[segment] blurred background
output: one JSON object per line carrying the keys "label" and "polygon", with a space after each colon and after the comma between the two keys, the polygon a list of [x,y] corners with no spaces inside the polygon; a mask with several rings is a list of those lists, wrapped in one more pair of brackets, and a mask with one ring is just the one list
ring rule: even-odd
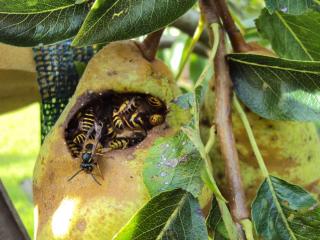
{"label": "blurred background", "polygon": [[[0,177],[4,184],[8,193],[30,236],[33,237],[33,215],[32,192],[32,177],[33,167],[35,162],[41,145],[40,134],[40,104],[34,96],[38,95],[36,87],[32,87],[27,92],[23,87],[21,93],[15,90],[24,85],[28,81],[32,81],[29,86],[35,86],[36,78],[24,79],[22,86],[20,80],[15,82],[10,80],[10,88],[3,84],[1,85],[2,91],[0,93]],[[158,57],[165,61],[172,70],[176,77],[179,71],[186,47],[190,42],[193,31],[197,25],[197,20],[199,16],[197,6],[165,31],[164,35],[161,42],[161,49],[158,54]],[[268,44],[259,37],[254,24],[254,20],[259,14],[264,5],[264,0],[230,0],[229,5],[235,20],[247,40],[252,41],[257,41],[266,47]],[[207,45],[202,43],[198,44],[195,51],[191,56],[180,76],[177,80],[181,88],[186,91],[191,87],[198,77],[206,63]],[[5,74],[1,76],[2,73],[0,65],[0,82],[8,82]],[[19,48],[14,54],[19,55]],[[5,62],[4,56],[1,56],[3,62]],[[192,32],[188,27],[193,26]],[[32,56],[26,56],[32,60]],[[13,104],[15,100],[18,104]],[[189,31],[189,35],[185,33]]]}
{"label": "blurred background", "polygon": [[31,105],[6,113],[0,115],[0,176],[2,181],[5,186],[8,193],[30,236],[33,236],[33,215],[32,192],[32,174],[35,161],[40,148],[40,112],[39,103],[33,103]]}

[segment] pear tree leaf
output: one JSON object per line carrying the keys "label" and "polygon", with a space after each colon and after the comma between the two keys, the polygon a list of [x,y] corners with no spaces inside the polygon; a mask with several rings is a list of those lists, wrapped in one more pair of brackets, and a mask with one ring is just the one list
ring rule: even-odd
{"label": "pear tree leaf", "polygon": [[201,169],[203,166],[203,162],[194,145],[184,133],[180,131],[177,135],[169,138],[162,138],[158,139],[150,150],[144,164],[144,169],[143,173],[144,181],[151,195],[154,196],[161,192],[171,190],[177,188],[181,188],[186,190],[191,193],[196,197],[200,194],[203,183],[201,179]]}
{"label": "pear tree leaf", "polygon": [[265,0],[266,6],[270,13],[276,12],[274,11],[278,10],[289,14],[297,15],[301,14],[312,8],[319,9],[320,5],[320,2],[317,0]]}
{"label": "pear tree leaf", "polygon": [[81,46],[127,39],[134,38],[160,29],[169,24],[182,15],[193,6],[196,0],[167,0],[163,1],[149,0],[133,0],[129,1],[125,0],[108,1],[104,0],[96,0],[92,8],[80,30],[73,42],[74,45]]}
{"label": "pear tree leaf", "polygon": [[320,62],[302,61],[289,60],[266,56],[247,54],[230,54],[228,58],[234,88],[238,96],[246,106],[259,115],[268,119],[281,120],[316,121],[320,120]]}
{"label": "pear tree leaf", "polygon": [[291,15],[276,11],[271,15],[265,8],[256,22],[257,27],[262,36],[271,42],[273,50],[281,57],[290,59],[315,61],[320,60],[320,37],[319,33],[320,25],[320,11],[310,10],[301,15]]}
{"label": "pear tree leaf", "polygon": [[208,240],[208,235],[204,218],[197,200],[189,193],[180,189],[176,189],[168,192],[164,192],[153,198],[141,209],[136,213],[133,217],[120,231],[114,238],[114,240],[125,240],[129,239],[134,240],[142,240],[157,239],[162,240],[173,239],[196,240]]}
{"label": "pear tree leaf", "polygon": [[256,231],[262,239],[269,240],[273,239],[282,240],[294,239],[295,240],[320,240],[320,209],[319,204],[310,194],[300,187],[289,183],[276,177],[271,177],[265,180],[260,188],[252,205],[252,217]]}
{"label": "pear tree leaf", "polygon": [[76,35],[89,10],[87,3],[77,4],[73,1],[68,0],[52,1],[46,0],[39,3],[36,1],[7,1],[1,0],[0,5],[0,42],[20,46],[34,46],[41,43],[45,44],[49,44],[71,38]]}
{"label": "pear tree leaf", "polygon": [[[148,154],[144,162],[144,168],[143,172],[144,182],[152,197],[164,191],[180,188],[192,193],[196,198],[200,194],[203,184],[201,177],[201,170],[203,167],[203,161],[195,145],[194,144],[183,131],[177,131],[177,133],[170,137],[166,137],[158,138],[153,145],[148,151]],[[180,108],[184,115],[189,115],[185,112],[190,112],[193,106],[194,99],[192,93],[188,93],[180,96],[174,100],[171,107]],[[190,117],[187,121],[191,121]]]}
{"label": "pear tree leaf", "polygon": [[213,198],[212,201],[211,206],[208,217],[207,216],[206,222],[208,229],[213,232],[215,231],[219,223],[222,219],[220,210],[216,198]]}
{"label": "pear tree leaf", "polygon": [[214,198],[212,199],[211,208],[209,214],[206,220],[206,224],[209,231],[214,235],[214,239],[216,240],[220,239],[221,240],[225,240],[229,239],[227,230],[222,218],[221,212],[219,208],[218,203],[216,198]]}
{"label": "pear tree leaf", "polygon": [[[60,10],[65,8],[72,7],[76,4],[75,0],[54,0],[56,1],[48,0],[40,0],[42,1],[34,0],[0,0],[0,13],[22,14],[50,12],[56,10]],[[82,3],[84,2],[86,1],[82,1]]]}

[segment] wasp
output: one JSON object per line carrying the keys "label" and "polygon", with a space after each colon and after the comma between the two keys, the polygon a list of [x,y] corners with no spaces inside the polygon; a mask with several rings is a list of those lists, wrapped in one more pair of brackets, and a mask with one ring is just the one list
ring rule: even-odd
{"label": "wasp", "polygon": [[160,114],[154,114],[149,117],[149,122],[152,126],[156,126],[162,124],[164,121],[164,116]]}
{"label": "wasp", "polygon": [[119,111],[116,109],[114,109],[112,118],[112,122],[115,127],[121,130],[124,129],[124,123],[120,115],[119,116]]}
{"label": "wasp", "polygon": [[147,96],[147,101],[149,104],[150,105],[154,107],[160,108],[164,107],[164,105],[162,101],[158,98],[153,96]]}
{"label": "wasp", "polygon": [[128,128],[132,130],[140,129],[144,129],[145,127],[145,123],[143,119],[142,114],[138,112],[136,112],[129,116],[129,119],[124,118],[124,122],[125,121]]}
{"label": "wasp", "polygon": [[129,100],[125,100],[120,106],[119,108],[114,109],[112,118],[113,124],[115,127],[122,130],[125,127],[124,120],[122,119],[126,118],[127,115],[132,113],[137,110],[139,106],[138,101],[139,98],[137,97],[133,97],[133,98]]}
{"label": "wasp", "polygon": [[135,144],[139,143],[145,138],[146,134],[145,132],[134,132],[131,136],[127,137],[122,137],[116,138],[112,140],[108,143],[108,149],[110,150],[125,149],[132,146],[137,145]]}
{"label": "wasp", "polygon": [[95,119],[95,117],[94,112],[92,106],[85,111],[85,112],[79,122],[79,128],[80,130],[85,132],[85,133],[89,131],[90,129],[94,127]]}
{"label": "wasp", "polygon": [[76,143],[72,142],[67,142],[68,147],[70,150],[72,157],[77,157],[80,153],[81,149]]}
{"label": "wasp", "polygon": [[[81,159],[80,168],[77,172],[68,179],[69,182],[81,172],[83,171],[86,173],[91,175],[94,180],[97,184],[101,185],[101,184],[95,177],[93,173],[92,173],[95,167],[97,167],[101,175],[103,179],[103,177],[100,170],[98,165],[96,156],[99,151],[100,148],[101,150],[101,145],[99,142],[101,135],[101,133],[102,125],[97,125],[95,122],[94,127],[95,128],[92,127],[87,134],[83,147],[80,154],[81,155]],[[90,139],[89,138],[89,137],[92,133],[94,129],[95,131],[95,136],[94,140]]]}
{"label": "wasp", "polygon": [[84,142],[86,138],[86,134],[82,132],[78,134],[73,138],[73,143],[80,145],[83,143],[84,143]]}
{"label": "wasp", "polygon": [[108,148],[111,150],[124,149],[128,147],[129,143],[129,138],[118,138],[111,140],[108,144]]}
{"label": "wasp", "polygon": [[118,114],[122,115],[129,114],[133,112],[138,109],[139,106],[138,101],[139,98],[138,97],[134,97],[129,100],[125,100],[120,106],[118,112]]}

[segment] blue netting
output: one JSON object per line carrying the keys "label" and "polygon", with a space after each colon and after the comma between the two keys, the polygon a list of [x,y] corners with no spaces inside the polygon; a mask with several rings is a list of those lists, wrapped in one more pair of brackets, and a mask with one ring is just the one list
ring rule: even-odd
{"label": "blue netting", "polygon": [[71,47],[71,40],[56,44],[45,46],[43,45],[33,48],[34,52],[34,56],[38,77],[37,77],[41,98],[41,140],[43,141],[45,137],[55,123],[58,118],[73,94],[78,83],[80,77],[77,71],[75,63],[78,62],[86,64],[94,54],[96,51],[94,47],[77,48]]}

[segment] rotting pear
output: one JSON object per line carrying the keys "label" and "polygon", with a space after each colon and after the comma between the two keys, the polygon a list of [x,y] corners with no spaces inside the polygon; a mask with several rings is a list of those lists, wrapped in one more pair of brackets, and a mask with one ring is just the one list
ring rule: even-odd
{"label": "rotting pear", "polygon": [[[185,116],[180,119],[179,115],[175,114],[175,108],[170,108],[171,101],[180,94],[179,90],[174,81],[171,72],[163,63],[157,60],[150,62],[145,59],[136,43],[132,41],[122,41],[109,44],[93,57],[89,63],[81,79],[73,96],[58,120],[44,141],[34,171],[34,183],[33,187],[34,193],[36,231],[37,239],[111,239],[132,216],[141,207],[149,200],[150,196],[142,178],[143,163],[148,149],[158,137],[174,135],[186,121]],[[67,180],[79,169],[80,161],[72,158],[64,139],[65,129],[69,121],[84,103],[90,101],[91,97],[110,91],[121,93],[147,93],[162,99],[167,105],[169,109],[165,124],[156,127],[151,130],[145,140],[135,147],[110,152],[99,158],[98,164],[104,178],[101,182],[101,186],[95,183],[90,175],[82,172],[71,181]],[[210,194],[204,190],[200,200],[201,207],[206,206],[210,200]]]}

